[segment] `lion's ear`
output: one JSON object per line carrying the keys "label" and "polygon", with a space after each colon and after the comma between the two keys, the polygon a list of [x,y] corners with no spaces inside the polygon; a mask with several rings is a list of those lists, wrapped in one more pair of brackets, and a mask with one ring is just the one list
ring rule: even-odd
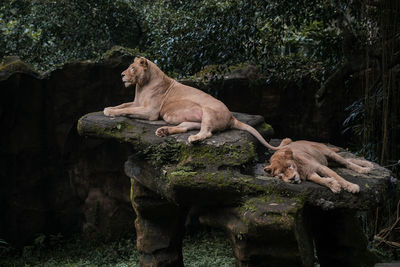
{"label": "lion's ear", "polygon": [[139,64],[143,67],[147,68],[148,67],[148,63],[146,59],[142,57],[139,59]]}
{"label": "lion's ear", "polygon": [[293,142],[292,141],[290,138],[286,138],[282,140],[280,145],[278,146],[284,146],[289,144]]}

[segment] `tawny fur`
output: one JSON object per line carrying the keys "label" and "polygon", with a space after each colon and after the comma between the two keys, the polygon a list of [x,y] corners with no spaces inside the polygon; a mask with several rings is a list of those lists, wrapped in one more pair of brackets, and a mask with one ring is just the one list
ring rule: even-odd
{"label": "tawny fur", "polygon": [[104,109],[105,116],[116,116],[127,115],[134,118],[150,120],[157,120],[161,118],[168,123],[177,126],[165,126],[157,129],[155,135],[162,137],[173,134],[186,132],[195,129],[201,129],[196,135],[190,135],[188,139],[189,143],[200,141],[205,139],[211,137],[213,132],[233,128],[248,131],[260,141],[265,146],[270,149],[276,150],[280,147],[275,147],[268,144],[260,134],[252,127],[235,119],[226,106],[220,101],[198,89],[188,86],[182,84],[164,74],[153,62],[142,57],[140,58],[135,58],[134,62],[122,73],[122,80],[126,87],[136,84],[135,98],[133,102],[126,103],[113,107],[108,107]]}
{"label": "tawny fur", "polygon": [[358,185],[347,181],[327,166],[331,162],[335,162],[347,168],[363,174],[370,172],[373,166],[370,162],[358,159],[345,159],[335,152],[339,151],[334,148],[330,148],[323,144],[309,141],[298,141],[288,143],[287,139],[284,139],[279,147],[283,147],[274,153],[270,159],[270,165],[266,166],[264,170],[288,183],[299,183],[303,180],[309,180],[321,185],[328,187],[333,193],[339,193],[341,189],[353,193],[357,193],[360,189]]}

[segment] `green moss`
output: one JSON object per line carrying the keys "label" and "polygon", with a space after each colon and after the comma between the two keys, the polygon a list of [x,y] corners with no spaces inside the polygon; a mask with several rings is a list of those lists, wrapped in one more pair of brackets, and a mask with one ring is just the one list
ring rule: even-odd
{"label": "green moss", "polygon": [[[209,188],[213,190],[218,189],[226,191],[235,192],[239,195],[248,196],[261,195],[258,200],[267,203],[270,199],[270,195],[274,195],[275,202],[280,203],[283,201],[281,196],[286,196],[286,192],[281,192],[272,185],[261,185],[257,183],[254,177],[248,175],[242,174],[238,171],[233,169],[219,170],[212,171],[208,169],[200,169],[190,165],[183,165],[177,168],[171,167],[167,168],[167,183],[171,186],[198,188]],[[295,199],[296,203],[298,201],[296,197]]]}
{"label": "green moss", "polygon": [[271,125],[264,122],[265,123],[263,123],[259,126],[257,128],[258,131],[263,132],[269,132],[273,131],[273,129]]}
{"label": "green moss", "polygon": [[197,167],[204,168],[212,166],[227,166],[238,167],[243,166],[250,163],[254,160],[256,154],[255,152],[254,145],[250,142],[244,145],[234,145],[236,144],[225,145],[221,147],[217,147],[205,145],[199,146],[185,146],[182,148],[181,163],[187,165],[191,165]]}
{"label": "green moss", "polygon": [[119,46],[115,46],[108,50],[102,55],[102,58],[108,58],[117,56],[122,55],[133,56],[131,57],[141,53],[137,50],[139,49],[133,49],[125,47]]}
{"label": "green moss", "polygon": [[238,207],[239,214],[241,215],[241,219],[250,230],[251,231],[256,231],[257,227],[259,227],[259,222],[263,222],[263,224],[270,225],[279,225],[279,227],[283,227],[288,229],[293,227],[295,220],[295,216],[298,210],[301,206],[291,199],[284,198],[278,195],[262,195],[255,197],[251,198],[244,201],[240,207]]}
{"label": "green moss", "polygon": [[190,171],[180,170],[179,171],[175,171],[170,174],[170,175],[175,176],[182,176],[187,178],[188,177],[192,177],[196,175],[198,173],[194,171]]}
{"label": "green moss", "polygon": [[178,163],[181,157],[181,152],[184,145],[173,140],[168,140],[160,144],[152,145],[148,146],[138,153],[141,155],[152,165],[156,167],[160,167],[167,164]]}
{"label": "green moss", "polygon": [[134,204],[133,206],[134,200],[133,202],[134,198],[134,179],[132,178],[130,178],[131,185],[130,192],[130,197],[132,208],[135,209]]}
{"label": "green moss", "polygon": [[167,175],[168,183],[172,186],[198,188],[207,188],[214,189],[218,188],[222,190],[225,188],[229,188],[229,191],[241,193],[243,189],[243,186],[250,177],[243,175],[227,170],[223,170],[214,172],[210,172],[206,170],[201,170],[193,171],[193,169],[183,169],[179,168],[174,170],[169,170]]}
{"label": "green moss", "polygon": [[293,215],[284,212],[280,214],[275,213],[269,214],[268,215],[268,219],[274,224],[278,224],[285,227],[286,228],[292,228],[292,227],[294,224],[295,219],[294,219]]}
{"label": "green moss", "polygon": [[31,67],[22,61],[18,59],[10,62],[9,62],[0,65],[0,70],[1,72],[6,71],[8,72],[21,71],[31,70]]}
{"label": "green moss", "polygon": [[96,133],[96,135],[108,138],[114,138],[119,140],[120,139],[123,137],[123,133],[122,135],[123,129],[127,126],[122,126],[122,124],[117,124],[120,126],[118,127],[117,125],[111,129],[99,127],[95,126],[90,129]]}
{"label": "green moss", "polygon": [[256,209],[254,201],[252,199],[248,201],[247,201],[244,203],[243,204],[240,208],[241,209],[243,213],[248,211],[254,213],[256,212]]}
{"label": "green moss", "polygon": [[11,75],[14,73],[18,72],[27,73],[35,76],[39,78],[42,78],[42,74],[34,70],[32,66],[24,62],[17,57],[9,56],[11,57],[5,57],[1,63],[0,64],[0,78],[2,79],[6,79]]}

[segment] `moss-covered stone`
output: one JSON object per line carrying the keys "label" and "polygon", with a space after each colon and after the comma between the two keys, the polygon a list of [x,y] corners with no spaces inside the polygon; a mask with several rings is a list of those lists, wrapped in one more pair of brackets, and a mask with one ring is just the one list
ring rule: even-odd
{"label": "moss-covered stone", "polygon": [[111,49],[106,51],[102,56],[103,59],[108,59],[117,57],[122,55],[126,56],[130,56],[133,57],[140,53],[137,49],[128,48],[128,47],[117,46],[113,46]]}
{"label": "moss-covered stone", "polygon": [[0,81],[8,79],[12,74],[17,73],[24,73],[29,74],[37,78],[42,78],[42,74],[34,70],[34,68],[28,64],[24,62],[17,57],[13,56],[8,56],[10,57],[4,57],[1,63],[0,64]]}
{"label": "moss-covered stone", "polygon": [[273,129],[271,125],[264,122],[265,123],[263,123],[257,127],[257,129],[259,132],[263,132],[268,133],[273,132]]}
{"label": "moss-covered stone", "polygon": [[235,166],[237,167],[245,165],[251,162],[255,158],[255,154],[254,145],[250,142],[245,143],[235,144],[228,144],[221,147],[205,146],[186,146],[182,147],[181,164],[190,165],[203,168],[207,168],[225,166]]}
{"label": "moss-covered stone", "polygon": [[[307,224],[309,219],[315,221],[326,214],[315,215],[314,210],[346,210],[353,214],[357,210],[368,210],[387,201],[378,194],[390,190],[390,173],[377,165],[369,176],[358,179],[357,174],[343,169],[337,169],[338,173],[350,181],[360,185],[361,191],[358,195],[345,192],[334,194],[327,188],[305,181],[300,184],[287,184],[280,180],[267,176],[255,161],[258,141],[248,133],[235,130],[216,133],[210,138],[196,144],[188,144],[187,139],[193,132],[179,134],[161,138],[154,135],[155,130],[164,124],[160,122],[153,122],[134,120],[122,117],[111,118],[103,116],[101,112],[82,117],[78,123],[77,129],[81,135],[115,139],[133,146],[135,153],[125,164],[125,173],[132,178],[133,184],[137,183],[154,194],[148,206],[144,205],[141,196],[135,188],[131,190],[137,199],[132,200],[137,212],[148,218],[153,218],[155,222],[168,215],[166,208],[169,204],[175,208],[183,210],[194,206],[202,210],[201,221],[207,224],[221,226],[230,233],[236,257],[242,262],[256,261],[250,254],[281,262],[282,258],[291,264],[287,266],[313,266],[315,248]],[[245,121],[263,133],[272,133],[271,127],[257,118],[245,116]]]}
{"label": "moss-covered stone", "polygon": [[257,226],[261,221],[265,224],[278,224],[282,227],[287,228],[293,227],[295,219],[295,215],[300,208],[302,208],[302,204],[297,202],[296,199],[284,198],[278,195],[262,195],[260,196],[254,197],[247,200],[238,208],[242,218],[245,223],[249,226]]}
{"label": "moss-covered stone", "polygon": [[[121,142],[129,143],[134,146],[137,153],[139,155],[148,161],[156,168],[160,168],[165,165],[174,163],[180,166],[190,166],[202,169],[206,168],[215,170],[222,167],[234,167],[241,168],[252,163],[256,156],[254,143],[255,139],[249,134],[242,132],[231,132],[227,139],[217,138],[214,142],[214,137],[206,140],[201,144],[189,145],[186,140],[190,133],[174,135],[164,138],[157,137],[154,133],[157,128],[166,124],[161,122],[149,123],[128,119],[124,117],[116,117],[114,118],[106,117],[100,112],[87,114],[79,119],[77,126],[78,133],[82,135],[116,139]],[[269,129],[265,124],[263,128]],[[229,132],[223,132],[224,136]],[[254,122],[258,123],[259,119]],[[251,120],[255,120],[250,116]]]}

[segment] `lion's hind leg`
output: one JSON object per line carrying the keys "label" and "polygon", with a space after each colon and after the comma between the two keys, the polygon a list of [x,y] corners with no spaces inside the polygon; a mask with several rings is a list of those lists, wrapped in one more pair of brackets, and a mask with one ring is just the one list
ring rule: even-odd
{"label": "lion's hind leg", "polygon": [[341,190],[341,186],[334,178],[328,177],[322,177],[320,176],[316,173],[312,173],[307,179],[313,182],[327,187],[334,193],[339,193]]}
{"label": "lion's hind leg", "polygon": [[183,122],[176,126],[165,126],[161,127],[156,130],[155,134],[160,137],[164,137],[172,134],[183,133],[184,133],[190,130],[196,129],[200,129],[201,125],[199,122]]}
{"label": "lion's hind leg", "polygon": [[188,137],[188,141],[189,143],[193,143],[201,141],[212,136],[212,132],[211,128],[207,126],[203,126],[203,123],[202,123],[200,132],[195,135],[192,135]]}
{"label": "lion's hind leg", "polygon": [[[330,159],[344,166],[349,169],[356,171],[358,173],[364,174],[370,172],[371,168],[372,168],[372,164],[369,163],[361,160],[353,159],[346,159],[334,152],[330,152],[328,156]],[[363,163],[361,165],[361,162],[365,162]]]}
{"label": "lion's hind leg", "polygon": [[212,132],[216,130],[222,130],[226,127],[228,123],[228,119],[219,118],[221,114],[219,114],[215,111],[212,109],[207,107],[203,107],[202,112],[203,116],[202,117],[200,131],[195,135],[193,135],[189,136],[188,141],[189,143],[193,143],[201,141],[212,136]]}
{"label": "lion's hind leg", "polygon": [[354,164],[358,165],[362,167],[369,168],[371,170],[373,168],[373,164],[370,162],[365,160],[354,158],[347,158],[346,160]]}

